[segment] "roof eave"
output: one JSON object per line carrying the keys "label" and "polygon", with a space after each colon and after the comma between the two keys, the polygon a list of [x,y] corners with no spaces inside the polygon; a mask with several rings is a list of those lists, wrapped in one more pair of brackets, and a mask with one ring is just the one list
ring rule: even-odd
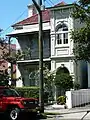
{"label": "roof eave", "polygon": [[[38,32],[38,28],[34,30],[29,31],[31,30],[29,29],[25,29],[15,30],[8,34],[7,35],[7,36],[16,37],[23,34],[24,36],[24,34],[28,34],[36,32]],[[49,22],[45,22],[48,24],[48,27],[44,27],[43,30],[44,31],[50,30],[50,26]],[[34,24],[33,23],[33,25],[34,25]]]}
{"label": "roof eave", "polygon": [[[21,24],[17,24],[13,25],[13,27],[20,26],[32,25],[39,24],[36,22],[34,23],[29,23]],[[51,21],[49,20],[45,21],[43,21],[43,23],[47,23]]]}

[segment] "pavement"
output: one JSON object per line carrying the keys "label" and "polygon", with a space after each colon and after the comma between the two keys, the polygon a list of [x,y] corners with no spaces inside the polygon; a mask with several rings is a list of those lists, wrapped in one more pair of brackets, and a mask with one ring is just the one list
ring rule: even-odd
{"label": "pavement", "polygon": [[50,106],[45,107],[45,112],[50,113],[57,113],[57,115],[48,115],[48,116],[47,120],[90,120],[90,105],[87,105],[83,107],[77,107],[69,109],[63,109],[65,108],[58,109],[54,109]]}

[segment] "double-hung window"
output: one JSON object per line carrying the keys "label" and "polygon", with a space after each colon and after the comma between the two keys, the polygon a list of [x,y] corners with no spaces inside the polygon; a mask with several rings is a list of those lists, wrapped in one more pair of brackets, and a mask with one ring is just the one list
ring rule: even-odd
{"label": "double-hung window", "polygon": [[64,24],[63,24],[59,26],[56,31],[56,45],[68,44],[68,27]]}

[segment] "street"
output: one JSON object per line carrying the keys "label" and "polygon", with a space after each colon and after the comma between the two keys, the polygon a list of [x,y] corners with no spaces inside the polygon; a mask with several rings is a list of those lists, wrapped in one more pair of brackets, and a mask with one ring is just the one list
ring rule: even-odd
{"label": "street", "polygon": [[[52,115],[51,117],[47,117],[47,119],[38,119],[33,116],[23,116],[22,118],[22,116],[17,120],[90,120],[90,112],[78,112],[76,113],[67,113],[59,115]],[[10,119],[5,118],[5,116],[0,115],[0,120],[8,120]]]}
{"label": "street", "polygon": [[[47,115],[47,119],[42,119],[36,118],[36,116],[32,114],[28,114],[30,115],[26,114],[24,115],[23,113],[18,120],[90,120],[90,105],[88,105],[84,107],[79,107],[68,109],[51,109],[51,106],[47,107],[47,109],[45,108],[44,112],[49,113],[59,113],[57,115],[55,114],[51,115]],[[0,115],[0,120],[8,120],[5,115]]]}
{"label": "street", "polygon": [[[17,120],[38,120],[40,119],[36,118],[37,117],[32,115],[28,114],[30,115],[20,115],[19,119]],[[0,114],[0,120],[11,120],[7,118],[4,114]]]}

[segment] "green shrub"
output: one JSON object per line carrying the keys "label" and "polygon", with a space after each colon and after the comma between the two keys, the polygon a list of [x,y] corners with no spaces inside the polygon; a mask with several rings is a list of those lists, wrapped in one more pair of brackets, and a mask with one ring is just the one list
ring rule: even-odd
{"label": "green shrub", "polygon": [[15,88],[21,96],[29,98],[30,97],[39,98],[39,87],[17,87]]}
{"label": "green shrub", "polygon": [[61,74],[56,74],[54,82],[55,82],[56,87],[63,89],[66,91],[67,90],[71,90],[69,89],[73,88],[73,81],[72,76],[66,73],[59,73]]}
{"label": "green shrub", "polygon": [[57,104],[61,104],[62,105],[66,103],[66,97],[64,96],[59,96],[57,99]]}
{"label": "green shrub", "polygon": [[80,83],[78,81],[74,81],[74,85],[73,86],[74,90],[76,90],[80,89]]}
{"label": "green shrub", "polygon": [[[34,87],[36,86],[32,87],[15,87],[16,91],[18,91],[19,94],[23,97],[31,98],[29,97],[39,98],[39,87]],[[48,103],[48,93],[46,91],[44,94],[44,102],[47,103]]]}

